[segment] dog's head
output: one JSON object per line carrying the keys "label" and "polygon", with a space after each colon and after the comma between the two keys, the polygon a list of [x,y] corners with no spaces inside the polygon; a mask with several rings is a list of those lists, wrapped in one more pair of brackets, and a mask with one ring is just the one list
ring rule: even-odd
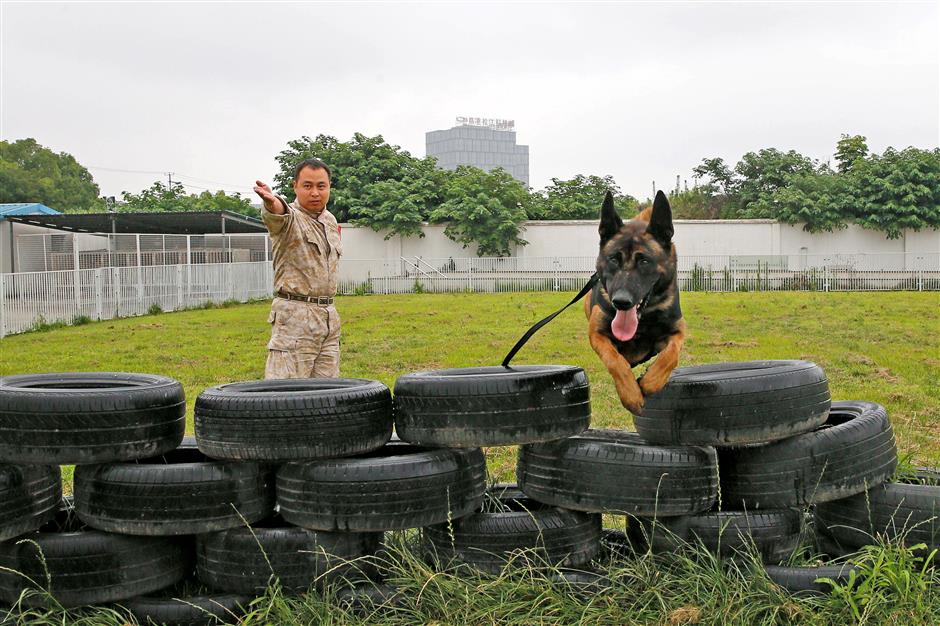
{"label": "dog's head", "polygon": [[604,288],[617,312],[611,326],[612,333],[619,341],[629,341],[635,335],[643,307],[659,283],[661,288],[673,278],[671,269],[673,227],[671,210],[665,194],[661,191],[657,192],[652,208],[644,211],[631,221],[624,223],[616,212],[612,194],[608,191],[601,210],[599,231],[600,237],[600,251],[596,266],[600,283]]}

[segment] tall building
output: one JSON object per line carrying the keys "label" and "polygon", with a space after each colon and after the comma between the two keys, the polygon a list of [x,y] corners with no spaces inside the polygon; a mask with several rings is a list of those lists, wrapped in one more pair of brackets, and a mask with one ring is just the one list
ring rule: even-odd
{"label": "tall building", "polygon": [[488,171],[501,167],[518,180],[529,186],[529,146],[516,144],[516,134],[513,120],[465,117],[456,117],[457,125],[449,129],[426,132],[426,155],[437,157],[438,167],[454,170],[459,165],[471,165]]}

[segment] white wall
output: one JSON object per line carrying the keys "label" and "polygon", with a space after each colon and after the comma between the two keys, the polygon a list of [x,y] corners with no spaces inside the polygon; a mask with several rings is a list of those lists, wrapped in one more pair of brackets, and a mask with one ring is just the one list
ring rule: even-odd
{"label": "white wall", "polygon": [[[676,220],[674,241],[680,254],[689,255],[870,254],[907,253],[940,254],[940,230],[906,231],[899,239],[889,240],[882,232],[866,230],[854,225],[832,233],[808,233],[799,225],[793,226],[769,220]],[[477,256],[475,244],[465,249],[443,236],[444,227],[439,225],[424,225],[425,238],[403,238],[396,236],[384,242],[382,234],[365,227],[343,224],[344,259],[392,259],[420,257],[440,259]],[[529,244],[516,249],[514,255],[520,257],[595,256],[598,244],[597,221],[558,221],[554,222],[527,222],[521,235]]]}

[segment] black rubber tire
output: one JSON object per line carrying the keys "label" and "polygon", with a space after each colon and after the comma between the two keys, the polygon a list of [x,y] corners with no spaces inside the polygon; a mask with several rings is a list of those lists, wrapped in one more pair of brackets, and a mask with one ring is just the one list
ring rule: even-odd
{"label": "black rubber tire", "polygon": [[809,431],[825,422],[830,406],[830,395],[827,378],[819,366],[811,362],[794,360],[790,361],[757,361],[722,363],[680,368],[674,370],[668,383],[662,390],[646,398],[643,410],[634,420],[637,433],[652,443],[721,446],[770,442]]}
{"label": "black rubber tire", "polygon": [[765,563],[776,564],[788,558],[800,544],[801,514],[795,508],[757,511],[715,511],[694,515],[650,520],[636,517],[637,524],[631,523],[631,537],[636,544],[650,546],[654,552],[675,552],[685,543],[700,543],[709,551],[722,557],[731,557],[755,549]]}
{"label": "black rubber tire", "polygon": [[[192,543],[188,538],[162,537],[135,537],[81,529],[82,527],[69,511],[60,509],[55,519],[36,532],[22,536],[19,540],[0,543],[0,600],[10,603],[16,602],[24,590],[46,588],[47,572],[50,578],[52,595],[62,606],[71,607],[120,601],[167,587],[183,579],[192,570]],[[24,601],[25,606],[46,606],[49,598],[43,594],[28,596]]]}
{"label": "black rubber tire", "polygon": [[526,496],[513,484],[497,484],[487,491],[484,507],[503,509],[498,512],[479,512],[447,522],[426,527],[424,533],[430,552],[436,555],[438,562],[447,566],[453,564],[465,564],[487,574],[499,574],[511,561],[513,554],[525,549],[527,558],[517,563],[556,566],[578,567],[589,563],[600,552],[601,515],[568,510],[539,503]]}
{"label": "black rubber tire", "polygon": [[842,564],[817,567],[803,567],[765,566],[766,574],[773,582],[792,594],[808,596],[819,596],[828,595],[832,589],[830,585],[822,582],[815,582],[821,578],[827,578],[844,585],[848,582],[853,571],[859,572],[857,566],[850,564]]}
{"label": "black rubber tire", "polygon": [[31,464],[77,464],[122,461],[154,456],[177,447],[185,431],[185,399],[181,383],[167,377],[133,373],[91,372],[14,375],[0,378],[0,462]]}
{"label": "black rubber tire", "polygon": [[844,545],[827,534],[824,530],[820,529],[817,521],[816,523],[817,527],[814,538],[815,547],[818,553],[827,556],[831,560],[838,559],[854,553],[859,549]]}
{"label": "black rubber tire", "polygon": [[272,573],[279,580],[283,591],[291,593],[307,591],[312,585],[322,586],[347,580],[367,580],[373,573],[367,560],[361,557],[374,554],[381,540],[381,533],[324,532],[307,530],[289,525],[276,516],[248,528],[244,527],[196,536],[197,576],[202,583],[219,591],[243,594],[262,594],[272,580]]}
{"label": "black rubber tire", "polygon": [[718,469],[715,449],[708,447],[657,446],[647,443],[635,433],[626,431],[593,429],[569,439],[521,446],[517,466],[517,480],[522,491],[532,498],[541,502],[574,510],[659,517],[690,514],[710,510],[715,503],[718,492]]}
{"label": "black rubber tire", "polygon": [[393,442],[370,454],[352,458],[286,463],[277,471],[277,499],[281,514],[286,521],[299,526],[316,530],[381,531],[423,527],[468,515],[481,507],[485,486],[485,459],[480,449],[428,449],[401,442]]}
{"label": "black rubber tire", "polygon": [[365,453],[379,448],[387,442],[392,432],[392,414],[391,393],[385,385],[377,381],[354,378],[267,380],[226,384],[207,389],[198,396],[194,410],[195,433],[199,449],[212,458],[227,460],[283,461],[340,457]]}
{"label": "black rubber tire", "polygon": [[59,466],[22,465],[0,464],[0,542],[7,540],[37,529],[55,516],[62,499],[61,473]]}
{"label": "black rubber tire", "polygon": [[261,520],[273,514],[275,499],[273,471],[263,469],[258,463],[209,461],[197,448],[178,448],[157,457],[133,463],[119,463],[76,466],[74,474],[74,505],[78,516],[91,527],[111,532],[134,535],[184,535],[217,531]]}
{"label": "black rubber tire", "polygon": [[125,608],[141,626],[159,625],[166,626],[212,626],[236,623],[243,614],[245,609],[252,600],[254,596],[233,594],[221,594],[206,596],[184,597],[177,598],[154,596],[137,597],[121,602],[121,606]]}
{"label": "black rubber tire", "polygon": [[855,549],[875,542],[875,537],[880,536],[893,541],[903,536],[906,545],[926,544],[926,553],[940,549],[940,484],[937,480],[937,470],[919,469],[914,482],[898,483],[887,483],[871,488],[867,492],[841,499],[819,504],[815,507],[815,517],[817,526],[834,539],[839,545]]}
{"label": "black rubber tire", "polygon": [[627,533],[619,529],[603,528],[601,536],[601,554],[602,558],[611,559],[624,559],[632,557],[643,546],[637,546]]}
{"label": "black rubber tire", "polygon": [[834,401],[826,424],[815,431],[763,446],[719,450],[722,498],[724,507],[752,510],[759,508],[779,508],[807,505],[851,496],[890,479],[897,465],[897,453],[893,431],[884,408],[876,403],[858,401]]}
{"label": "black rubber tire", "polygon": [[396,380],[394,398],[396,431],[402,440],[428,446],[472,447],[512,445],[560,439],[582,432],[589,426],[591,414],[587,374],[579,367],[560,365],[524,365],[505,368],[500,366],[446,369],[407,374]]}

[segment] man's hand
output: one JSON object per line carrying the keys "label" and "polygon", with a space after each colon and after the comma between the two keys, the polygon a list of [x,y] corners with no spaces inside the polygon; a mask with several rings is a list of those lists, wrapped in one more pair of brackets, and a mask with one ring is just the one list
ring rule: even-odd
{"label": "man's hand", "polygon": [[258,196],[262,199],[265,210],[271,213],[278,214],[283,214],[287,211],[283,202],[276,196],[268,185],[258,179],[253,189]]}

